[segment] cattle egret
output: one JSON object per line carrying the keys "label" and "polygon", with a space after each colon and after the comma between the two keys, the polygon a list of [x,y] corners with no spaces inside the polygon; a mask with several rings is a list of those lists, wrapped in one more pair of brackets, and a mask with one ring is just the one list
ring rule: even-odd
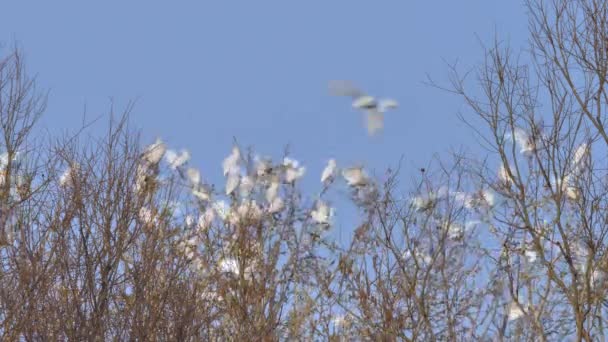
{"label": "cattle egret", "polygon": [[495,203],[495,195],[493,191],[488,189],[485,189],[481,191],[481,196],[483,200],[489,207],[493,207]]}
{"label": "cattle egret", "polygon": [[142,207],[139,212],[139,219],[145,224],[151,224],[154,220],[154,215],[151,210],[145,207]]}
{"label": "cattle egret", "polygon": [[333,317],[331,321],[334,325],[336,329],[337,329],[341,328],[347,324],[346,319],[344,315],[339,315],[337,316]]}
{"label": "cattle egret", "polygon": [[276,197],[270,201],[270,204],[268,208],[268,212],[272,214],[279,212],[284,208],[284,204],[283,200],[279,197]]}
{"label": "cattle egret", "polygon": [[287,183],[291,183],[300,178],[304,175],[305,171],[305,167],[299,167],[299,161],[285,157],[283,163],[285,170],[285,180]]}
{"label": "cattle egret", "polygon": [[[0,154],[0,168],[3,168],[7,166],[9,161],[9,153],[7,152],[3,152],[5,153]],[[13,157],[12,160],[12,161],[16,162],[18,160],[20,153],[21,152],[15,152]]]}
{"label": "cattle egret", "polygon": [[519,146],[520,150],[519,153],[527,155],[531,153],[535,150],[535,144],[532,138],[526,131],[519,127],[515,127],[512,133],[508,133],[504,136],[509,139],[512,139],[515,144]]}
{"label": "cattle egret", "polygon": [[474,196],[468,193],[464,192],[458,192],[460,191],[456,192],[452,192],[453,197],[455,202],[459,205],[463,206],[468,209],[472,209],[474,206]]}
{"label": "cattle egret", "polygon": [[520,307],[520,306],[513,302],[513,303],[510,304],[508,314],[508,321],[511,321],[516,320],[522,317],[524,314],[523,310]]}
{"label": "cattle egret", "polygon": [[165,154],[167,147],[161,139],[157,138],[155,143],[149,145],[145,150],[143,155],[143,159],[150,165],[154,165],[158,164]]}
{"label": "cattle egret", "polygon": [[509,174],[508,170],[507,169],[504,164],[501,164],[498,171],[498,177],[501,183],[506,186],[508,187],[512,182],[513,184],[513,180]]}
{"label": "cattle egret", "polygon": [[387,111],[398,107],[398,103],[394,100],[390,99],[378,99],[365,93],[360,90],[349,81],[330,81],[329,85],[330,93],[337,96],[350,96],[353,100],[352,105],[354,109],[362,110],[367,116],[367,124],[368,134],[371,136],[375,135],[377,132],[383,128],[384,114]]}
{"label": "cattle egret", "polygon": [[251,220],[256,221],[260,219],[262,215],[262,212],[260,208],[257,204],[255,200],[250,200],[252,201],[247,201],[240,204],[236,211],[238,215],[241,220]]}
{"label": "cattle egret", "polygon": [[222,220],[226,220],[227,217],[231,210],[227,203],[223,200],[219,200],[219,201],[214,202],[212,206],[215,211],[220,217]]}
{"label": "cattle egret", "polygon": [[226,182],[226,186],[225,191],[226,195],[230,195],[238,186],[240,182],[240,176],[239,174],[234,172],[230,172],[228,175]]}
{"label": "cattle egret", "polygon": [[199,185],[197,186],[195,186],[192,190],[192,194],[197,198],[202,201],[208,201],[210,198],[211,197],[209,192],[203,186]]}
{"label": "cattle egret", "polygon": [[422,262],[426,264],[430,264],[433,260],[431,256],[427,253],[426,253],[415,247],[414,248],[414,253],[412,254],[412,253],[408,248],[402,255],[405,260],[412,258],[413,254],[415,262]]}
{"label": "cattle egret", "polygon": [[316,204],[316,209],[311,212],[311,216],[314,222],[325,225],[329,224],[329,220],[331,216],[331,209],[323,202],[319,200]]}
{"label": "cattle egret", "polygon": [[221,272],[226,273],[230,273],[235,275],[239,275],[239,273],[240,273],[238,264],[236,260],[232,258],[228,258],[220,260],[219,264],[219,268]]}
{"label": "cattle egret", "polygon": [[225,176],[229,173],[234,172],[239,168],[240,152],[241,151],[237,148],[239,147],[234,146],[230,155],[226,158],[224,160],[222,164],[224,177]]}
{"label": "cattle egret", "polygon": [[323,171],[321,177],[321,182],[323,183],[327,183],[332,182],[335,177],[335,176],[337,169],[337,164],[335,160],[334,159],[330,159],[327,165]]}
{"label": "cattle egret", "polygon": [[148,172],[148,168],[144,165],[138,165],[136,171],[136,173],[135,188],[137,192],[141,192],[145,189],[149,179]]}
{"label": "cattle egret", "polygon": [[241,197],[245,197],[244,198],[248,197],[251,193],[255,185],[255,180],[250,176],[246,176],[241,178],[239,189]]}
{"label": "cattle egret", "polygon": [[461,225],[455,222],[449,223],[446,222],[444,225],[447,231],[448,239],[456,241],[461,240],[464,236],[465,228]]}
{"label": "cattle egret", "polygon": [[272,181],[266,191],[265,197],[268,202],[271,203],[277,198],[279,189],[279,183],[276,181]]}
{"label": "cattle egret", "polygon": [[352,167],[342,170],[342,174],[349,186],[357,187],[366,185],[368,182],[367,174],[365,172],[362,167]]}
{"label": "cattle egret", "polygon": [[590,155],[590,152],[589,145],[585,143],[583,143],[576,149],[573,158],[573,170],[576,172],[580,171],[581,167],[583,167],[587,162],[588,164],[588,159]]}
{"label": "cattle egret", "polygon": [[176,152],[172,150],[167,150],[165,154],[165,157],[170,167],[174,170],[180,167],[190,160],[190,153],[186,150],[182,150],[179,154]]}
{"label": "cattle egret", "polygon": [[411,200],[412,204],[416,211],[425,211],[432,208],[432,207],[434,203],[434,199],[427,196],[416,196]]}
{"label": "cattle egret", "polygon": [[59,183],[62,187],[71,185],[72,181],[72,168],[70,167],[68,167],[61,176],[59,180]]}
{"label": "cattle egret", "polygon": [[197,169],[193,168],[188,168],[186,172],[188,178],[190,182],[193,186],[199,185],[201,178],[200,172]]}
{"label": "cattle egret", "polygon": [[186,227],[191,227],[194,222],[194,217],[191,215],[187,215],[185,218],[185,223]]}
{"label": "cattle egret", "polygon": [[0,167],[4,168],[8,163],[9,155],[8,157],[8,152],[3,152],[5,153],[0,154]]}
{"label": "cattle egret", "polygon": [[530,250],[526,250],[524,253],[528,261],[528,262],[533,263],[536,261],[537,257],[537,252],[535,251]]}
{"label": "cattle egret", "polygon": [[200,230],[207,230],[211,225],[215,217],[215,211],[211,208],[207,208],[205,212],[199,216],[198,220],[197,225]]}

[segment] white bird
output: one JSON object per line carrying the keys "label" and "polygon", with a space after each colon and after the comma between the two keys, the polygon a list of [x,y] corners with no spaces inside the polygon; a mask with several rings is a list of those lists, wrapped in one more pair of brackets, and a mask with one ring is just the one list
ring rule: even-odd
{"label": "white bird", "polygon": [[383,124],[384,114],[387,110],[397,108],[399,103],[392,99],[378,99],[365,93],[360,90],[349,81],[330,81],[329,85],[330,93],[336,96],[350,96],[353,100],[352,104],[353,108],[364,111],[367,115],[367,125],[368,133],[370,136],[374,135],[383,128]]}
{"label": "white bird", "polygon": [[192,194],[201,201],[206,201],[210,200],[211,196],[209,192],[205,187],[201,185],[197,185],[192,188]]}
{"label": "white bird", "polygon": [[[518,319],[525,315],[525,313],[519,305],[518,305],[514,302],[512,302],[509,306],[508,317],[508,321],[513,321]],[[527,305],[523,305],[524,307]]]}
{"label": "white bird", "polygon": [[226,187],[225,191],[226,195],[230,195],[239,185],[240,181],[240,174],[235,172],[230,172],[227,177],[226,183]]}
{"label": "white bird", "polygon": [[142,207],[139,212],[139,219],[145,224],[151,224],[154,220],[154,216],[153,212],[149,209],[145,207]]}
{"label": "white bird", "polygon": [[199,170],[198,170],[194,168],[188,168],[186,172],[188,178],[192,185],[195,186],[199,185],[201,180],[201,176]]}
{"label": "white bird", "polygon": [[285,181],[288,183],[292,183],[304,175],[306,170],[304,166],[300,166],[298,161],[287,157],[285,157],[283,162],[283,166],[285,170]]}
{"label": "white bird", "polygon": [[576,172],[580,171],[584,166],[588,165],[589,161],[590,153],[590,149],[588,144],[586,143],[582,143],[575,151],[573,158],[573,170]]}
{"label": "white bird", "polygon": [[3,152],[5,153],[0,154],[0,167],[4,168],[6,164],[7,165],[8,164],[9,156],[8,152]]}
{"label": "white bird", "polygon": [[59,183],[61,187],[70,186],[72,183],[72,173],[74,172],[72,167],[68,167],[61,176],[59,180]]}
{"label": "white bird", "polygon": [[498,171],[498,177],[501,183],[505,186],[509,187],[512,182],[513,184],[513,180],[509,174],[507,169],[504,164],[501,164]]}
{"label": "white bird", "polygon": [[249,176],[245,176],[243,177],[242,177],[240,182],[239,189],[241,197],[245,198],[249,196],[255,186],[255,181],[253,177]]}
{"label": "white bird", "polygon": [[267,202],[272,203],[277,197],[278,199],[279,187],[279,182],[275,180],[273,180],[268,187],[265,195]]}
{"label": "white bird", "polygon": [[165,157],[170,167],[174,170],[180,167],[190,160],[190,153],[186,150],[182,150],[180,154],[172,150],[167,150],[165,154]]}
{"label": "white bird", "polygon": [[268,212],[272,214],[279,212],[284,208],[284,202],[280,197],[276,197],[272,199],[268,208]]}
{"label": "white bird", "polygon": [[158,137],[154,143],[149,145],[145,150],[143,154],[143,159],[152,166],[158,164],[165,154],[167,148],[163,141]]}
{"label": "white bird", "polygon": [[257,176],[261,177],[270,174],[272,170],[272,164],[270,159],[257,156],[255,156],[254,159],[254,163],[256,171]]}
{"label": "white bird", "polygon": [[230,213],[231,209],[225,201],[221,200],[217,201],[215,201],[212,205],[212,206],[214,210],[219,216],[222,220],[226,220],[227,217]]}
{"label": "white bird", "polygon": [[332,181],[335,177],[335,176],[337,169],[337,164],[335,160],[336,159],[330,159],[327,165],[323,171],[321,177],[321,182],[324,183],[328,183]]}
{"label": "white bird", "polygon": [[215,218],[215,211],[211,208],[207,208],[205,212],[199,216],[198,220],[197,225],[200,230],[206,230],[210,227],[212,223]]}
{"label": "white bird", "polygon": [[241,273],[240,272],[237,260],[233,258],[226,258],[221,260],[220,259],[219,265],[218,265],[221,272],[226,273],[230,273],[235,275],[239,275]]}
{"label": "white bird", "polygon": [[234,146],[230,155],[226,158],[224,160],[222,164],[224,177],[225,176],[229,173],[232,173],[237,171],[235,170],[239,168],[240,152],[240,151],[238,147]]}
{"label": "white bird", "polygon": [[349,186],[357,187],[361,186],[365,186],[368,182],[368,177],[366,173],[362,167],[353,167],[342,170],[342,174]]}
{"label": "white bird", "polygon": [[536,261],[537,257],[537,252],[532,250],[525,250],[524,254],[526,257],[529,263],[533,263]]}
{"label": "white bird", "polygon": [[319,224],[325,225],[329,224],[329,220],[332,215],[332,211],[330,207],[320,200],[318,200],[316,204],[316,208],[310,213],[313,220],[314,221]]}
{"label": "white bird", "polygon": [[535,143],[531,136],[523,129],[518,127],[514,127],[513,133],[508,133],[504,136],[508,139],[512,139],[514,143],[520,147],[520,153],[526,155],[530,155],[535,149]]}

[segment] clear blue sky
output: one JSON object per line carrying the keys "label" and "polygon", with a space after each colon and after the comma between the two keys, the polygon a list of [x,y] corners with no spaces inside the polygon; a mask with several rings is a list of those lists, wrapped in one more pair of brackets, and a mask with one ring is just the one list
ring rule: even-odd
{"label": "clear blue sky", "polygon": [[[221,179],[220,161],[229,153],[234,136],[244,145],[252,145],[262,154],[278,157],[287,143],[292,146],[293,156],[308,167],[305,183],[318,185],[319,175],[327,159],[334,156],[340,164],[361,162],[380,170],[404,157],[406,171],[425,165],[434,153],[475,143],[472,132],[458,121],[456,113],[464,108],[461,99],[423,84],[427,72],[440,82],[447,82],[447,69],[442,59],[452,61],[459,59],[464,66],[472,66],[483,58],[478,39],[490,44],[496,32],[517,47],[525,44],[527,21],[522,1],[471,0],[467,1],[318,1],[260,1],[181,1],[177,2],[123,1],[85,2],[79,1],[16,1],[3,3],[0,24],[0,41],[7,43],[18,41],[26,54],[30,70],[38,74],[40,85],[52,91],[44,123],[52,132],[79,126],[85,103],[91,116],[107,112],[112,97],[120,109],[128,100],[138,99],[131,121],[142,131],[145,143],[162,136],[174,148],[189,148],[193,155],[192,163],[200,168],[205,178],[216,182]],[[326,83],[332,79],[351,79],[373,95],[395,97],[402,107],[387,115],[384,133],[374,138],[368,137],[360,114],[352,110],[348,99],[328,96]]]}

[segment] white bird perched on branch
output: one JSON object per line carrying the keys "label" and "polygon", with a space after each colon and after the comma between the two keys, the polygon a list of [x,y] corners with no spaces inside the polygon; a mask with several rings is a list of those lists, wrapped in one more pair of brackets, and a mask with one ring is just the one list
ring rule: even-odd
{"label": "white bird perched on branch", "polygon": [[513,130],[513,133],[509,132],[505,135],[505,139],[512,139],[514,143],[518,145],[520,149],[520,153],[525,155],[529,155],[533,154],[533,153],[536,148],[534,140],[530,134],[529,134],[523,129],[519,127],[515,127]]}
{"label": "white bird perched on branch", "polygon": [[360,90],[350,81],[329,81],[329,89],[331,94],[337,96],[350,96],[353,100],[352,104],[353,108],[364,111],[367,115],[367,124],[368,134],[371,136],[375,134],[383,128],[384,114],[387,110],[397,108],[398,104],[394,99],[378,99],[365,93]]}

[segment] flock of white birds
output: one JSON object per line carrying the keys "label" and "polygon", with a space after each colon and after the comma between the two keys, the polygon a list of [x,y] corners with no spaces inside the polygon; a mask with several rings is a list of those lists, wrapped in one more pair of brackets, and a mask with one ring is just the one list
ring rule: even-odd
{"label": "flock of white birds", "polygon": [[[273,165],[270,159],[254,158],[255,169],[253,173],[246,173],[243,168],[244,159],[238,147],[234,146],[222,164],[223,174],[226,179],[224,195],[240,199],[238,208],[232,208],[223,200],[212,201],[213,189],[205,184],[198,169],[186,166],[191,156],[187,150],[176,151],[168,149],[162,140],[158,139],[155,143],[149,145],[141,155],[141,162],[138,167],[135,187],[138,192],[144,191],[148,185],[158,174],[158,165],[164,157],[169,168],[186,179],[194,197],[200,201],[213,203],[197,218],[186,216],[186,226],[197,224],[200,229],[208,229],[216,217],[228,221],[261,217],[263,212],[275,215],[286,207],[281,196],[281,184],[293,184],[304,175],[306,170],[297,160],[285,157],[281,163]],[[383,128],[384,112],[398,107],[397,101],[390,99],[378,99],[365,93],[348,81],[329,81],[329,90],[332,95],[352,97],[352,108],[363,111],[366,115],[368,135],[373,136]],[[487,189],[475,193],[455,192],[443,187],[437,191],[412,198],[411,203],[417,211],[425,211],[433,207],[436,201],[449,197],[467,209],[483,207],[492,208],[495,203],[494,192]],[[362,166],[339,168],[335,159],[330,159],[321,174],[320,180],[326,190],[340,176],[354,193],[372,193],[364,190],[373,189],[374,183]],[[588,165],[591,151],[588,143],[582,143],[573,152],[571,167],[560,179],[551,179],[551,187],[555,192],[559,189],[571,200],[576,200],[580,194],[572,179]],[[518,148],[518,153],[531,158],[540,147],[523,128],[516,127],[504,138]],[[328,228],[335,211],[322,200],[320,195],[309,212],[309,216],[316,225]],[[452,222],[442,223],[451,240],[461,240],[465,233],[481,222],[477,220],[471,220],[462,225]],[[508,188],[515,182],[511,165],[500,164],[497,174],[498,184]],[[80,168],[75,164],[69,166],[58,180],[62,188],[73,184],[72,177]],[[508,310],[508,320],[515,320],[525,315],[528,306],[512,303]],[[195,258],[198,241],[191,238],[182,242],[181,246],[190,260]],[[239,274],[238,266],[233,259],[224,259],[219,267],[225,272]],[[150,224],[155,221],[154,211],[143,207],[138,215],[143,222]],[[264,189],[262,203],[257,203],[249,197],[256,187]],[[534,250],[525,250],[525,256],[530,263],[536,262],[537,256]],[[0,169],[8,164],[8,153],[0,154]],[[419,251],[413,251],[425,260],[430,257]],[[410,257],[411,251],[405,251],[404,258]],[[0,173],[0,184],[5,181]]]}

